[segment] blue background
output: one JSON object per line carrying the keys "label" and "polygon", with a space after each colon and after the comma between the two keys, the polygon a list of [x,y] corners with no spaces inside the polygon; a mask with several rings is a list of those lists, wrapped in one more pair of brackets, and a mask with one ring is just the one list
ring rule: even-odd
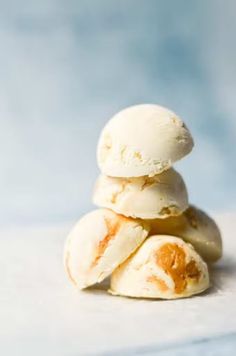
{"label": "blue background", "polygon": [[162,1],[127,0],[115,1],[108,0],[92,1],[53,0],[27,1],[8,0],[0,2],[0,224],[46,223],[74,219],[92,207],[91,197],[94,181],[98,173],[95,152],[98,135],[105,122],[116,112],[126,106],[146,102],[158,103],[174,110],[183,118],[196,139],[193,153],[176,165],[188,184],[191,201],[207,210],[227,211],[236,209],[236,191],[235,187],[236,167],[236,107],[235,103],[236,81],[236,23],[235,18],[236,4],[234,0]]}

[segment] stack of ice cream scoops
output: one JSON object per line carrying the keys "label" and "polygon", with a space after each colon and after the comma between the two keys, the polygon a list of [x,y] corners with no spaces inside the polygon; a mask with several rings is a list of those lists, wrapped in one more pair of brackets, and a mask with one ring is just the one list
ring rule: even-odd
{"label": "stack of ice cream scoops", "polygon": [[99,208],[87,214],[79,220],[67,238],[64,254],[64,265],[70,280],[80,290],[100,282],[110,275],[110,294],[140,298],[153,298],[170,299],[186,297],[203,292],[210,286],[208,265],[218,260],[222,254],[222,244],[220,232],[216,224],[207,214],[188,203],[188,193],[182,177],[171,165],[188,154],[193,149],[193,140],[189,131],[181,119],[171,111],[158,105],[144,104],[127,108],[118,113],[105,125],[100,137],[97,150],[97,159],[101,173],[96,183],[93,200]]}

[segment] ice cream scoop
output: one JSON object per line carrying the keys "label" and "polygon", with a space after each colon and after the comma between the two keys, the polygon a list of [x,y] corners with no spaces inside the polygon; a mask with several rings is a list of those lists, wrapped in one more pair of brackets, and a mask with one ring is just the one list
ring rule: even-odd
{"label": "ice cream scoop", "polygon": [[68,236],[65,247],[64,254],[64,265],[67,273],[71,281],[80,289],[82,289],[101,281],[111,274],[113,270],[133,253],[148,235],[149,227],[144,221],[136,220],[119,215],[108,209],[98,209],[87,214],[79,220]]}
{"label": "ice cream scoop", "polygon": [[160,174],[151,177],[145,176],[141,177],[127,178],[109,177],[105,175],[100,175],[96,183],[93,199],[94,203],[101,207],[110,208],[116,212],[126,216],[135,217],[146,219],[165,218],[169,216],[181,214],[188,206],[188,196],[186,187],[181,175],[171,168],[170,169]]}
{"label": "ice cream scoop", "polygon": [[166,219],[157,219],[149,221],[151,225],[151,230],[150,234],[166,234],[171,235],[178,236],[182,238],[186,241],[191,243],[199,254],[201,255],[206,262],[214,262],[218,260],[222,255],[222,240],[220,231],[214,220],[201,210],[191,205],[185,212],[177,217],[170,217]]}
{"label": "ice cream scoop", "polygon": [[169,168],[172,164],[185,156],[192,150],[193,144],[193,140],[189,131],[180,118],[173,112],[161,106],[149,104],[140,105],[129,107],[121,111],[108,121],[103,130],[100,137],[97,150],[97,156],[98,164],[102,173],[109,176],[120,177],[137,177],[146,175],[151,176],[158,174]]}
{"label": "ice cream scoop", "polygon": [[142,298],[150,298],[173,299],[187,297],[192,295],[201,293],[209,287],[209,280],[208,269],[206,264],[190,244],[188,244],[181,239],[176,237],[165,235],[156,235],[148,238],[135,253],[131,256],[112,273],[110,291],[112,294],[131,297]]}

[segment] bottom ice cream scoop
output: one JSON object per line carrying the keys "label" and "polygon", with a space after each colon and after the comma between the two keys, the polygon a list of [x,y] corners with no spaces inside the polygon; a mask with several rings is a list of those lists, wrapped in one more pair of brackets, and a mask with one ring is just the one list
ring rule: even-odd
{"label": "bottom ice cream scoop", "polygon": [[64,265],[67,273],[71,281],[80,289],[82,289],[101,281],[111,274],[114,269],[131,255],[144,240],[147,237],[149,230],[148,224],[141,220],[129,218],[119,215],[108,209],[98,209],[87,214],[81,218],[70,233],[67,239],[64,252]]}
{"label": "bottom ice cream scoop", "polygon": [[218,260],[222,255],[222,240],[220,231],[213,219],[201,210],[191,205],[184,213],[178,216],[174,217],[170,217],[166,219],[159,219],[149,220],[151,227],[150,235],[161,234],[165,234],[177,236],[182,238],[186,241],[191,243],[199,254],[201,255],[206,262],[214,262]]}
{"label": "bottom ice cream scoop", "polygon": [[148,238],[136,252],[131,256],[112,273],[111,281],[110,294],[140,298],[149,298],[172,299],[187,297],[192,295],[201,293],[209,287],[209,278],[208,269],[206,264],[190,244],[186,243],[181,239],[173,236],[163,235],[156,235]]}

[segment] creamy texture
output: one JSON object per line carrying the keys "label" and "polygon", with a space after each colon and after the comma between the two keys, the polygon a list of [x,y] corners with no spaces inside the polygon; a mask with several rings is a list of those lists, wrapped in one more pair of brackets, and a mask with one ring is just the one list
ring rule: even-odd
{"label": "creamy texture", "polygon": [[78,288],[82,289],[101,281],[111,274],[114,269],[121,263],[130,256],[144,240],[147,237],[149,229],[148,224],[140,220],[136,220],[119,215],[108,209],[100,209],[91,212],[80,219],[68,236],[64,251],[64,265],[69,278]]}
{"label": "creamy texture", "polygon": [[112,294],[132,297],[150,298],[173,299],[187,297],[192,295],[201,293],[209,287],[209,278],[207,265],[193,248],[190,244],[188,244],[181,239],[173,236],[163,235],[156,235],[148,238],[136,252],[131,256],[113,272],[111,279],[111,284],[110,291]]}
{"label": "creamy texture", "polygon": [[188,208],[188,196],[186,187],[181,175],[171,168],[170,169],[158,175],[151,177],[146,176],[133,178],[121,178],[109,177],[104,175],[100,175],[96,183],[93,199],[94,203],[99,206],[109,208],[116,212],[126,216],[135,217],[146,219],[165,218],[169,216],[182,214],[181,213]]}
{"label": "creamy texture", "polygon": [[151,230],[150,234],[165,234],[177,236],[182,238],[186,241],[191,243],[199,254],[201,255],[206,262],[214,262],[218,260],[222,255],[222,243],[221,234],[214,220],[205,213],[199,209],[191,205],[185,212],[177,217],[170,217],[164,220],[160,219],[150,220],[149,222],[151,225]]}
{"label": "creamy texture", "polygon": [[146,175],[151,176],[158,174],[166,170],[175,162],[181,159],[191,151],[193,146],[193,140],[189,131],[186,127],[183,122],[176,114],[165,108],[157,105],[148,104],[144,104],[130,107],[121,111],[117,114],[107,123],[102,132],[98,143],[97,154],[98,164],[103,174],[116,177],[137,177]]}

